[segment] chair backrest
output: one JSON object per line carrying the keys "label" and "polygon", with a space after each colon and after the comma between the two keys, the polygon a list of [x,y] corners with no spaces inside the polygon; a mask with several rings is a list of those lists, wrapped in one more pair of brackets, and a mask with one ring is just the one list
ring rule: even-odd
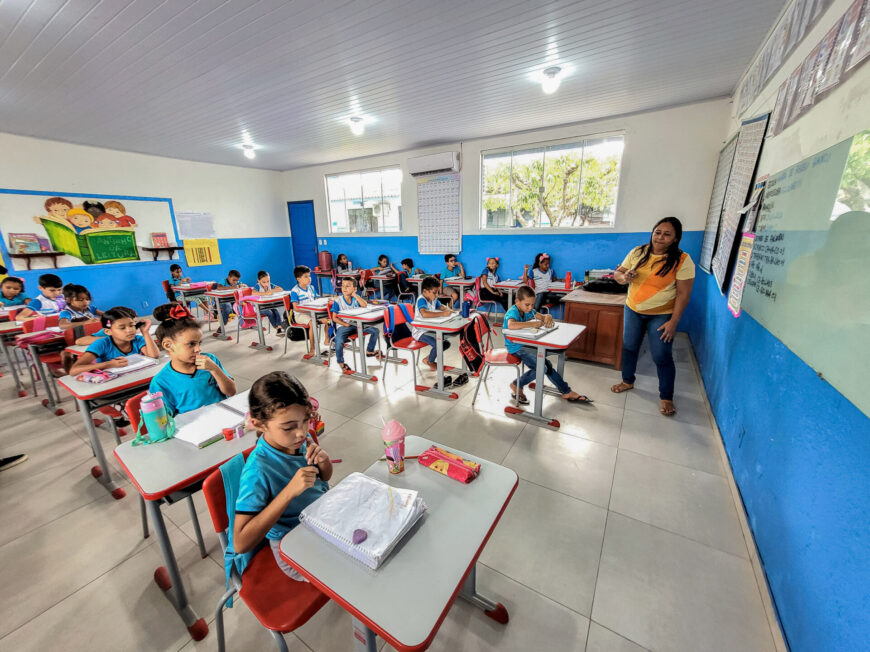
{"label": "chair backrest", "polygon": [[[144,391],[127,400],[125,407],[125,411],[130,422],[131,427],[134,432],[138,431],[140,418],[140,409],[141,401],[147,392],[148,391]],[[143,424],[142,433],[147,434],[147,430]]]}
{"label": "chair backrest", "polygon": [[25,320],[22,324],[22,333],[30,333],[44,330],[49,327],[58,326],[59,320],[58,315],[39,315],[31,319]]}
{"label": "chair backrest", "polygon": [[90,323],[74,323],[68,328],[64,330],[64,338],[67,345],[71,346],[75,344],[77,339],[85,336],[92,335],[101,329],[102,327],[100,322],[94,322]]}
{"label": "chair backrest", "polygon": [[173,302],[175,301],[175,297],[174,293],[171,289],[171,287],[168,280],[162,280],[162,286],[168,301]]}
{"label": "chair backrest", "polygon": [[237,305],[242,319],[247,320],[256,320],[256,311],[250,303],[241,300],[245,297],[252,296],[253,290],[252,288],[242,288],[234,292]]}
{"label": "chair backrest", "polygon": [[370,278],[374,276],[374,273],[369,269],[362,269],[360,274],[360,278],[359,282],[360,284],[360,288],[364,288],[366,283]]}
{"label": "chair backrest", "polygon": [[[229,526],[229,520],[226,501],[226,496],[222,474],[219,467],[211,473],[205,480],[203,484],[203,495],[206,501],[213,525],[217,533],[225,533]],[[248,457],[249,451],[243,453],[246,460]]]}
{"label": "chair backrest", "polygon": [[406,323],[410,320],[406,318],[400,306],[404,306],[412,321],[415,315],[415,306],[411,303],[405,303],[386,306],[384,312],[385,326],[391,333],[395,328],[395,326]]}

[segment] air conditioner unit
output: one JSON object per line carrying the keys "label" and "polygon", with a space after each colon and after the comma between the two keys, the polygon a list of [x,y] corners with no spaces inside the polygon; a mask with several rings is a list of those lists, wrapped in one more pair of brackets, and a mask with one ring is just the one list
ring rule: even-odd
{"label": "air conditioner unit", "polygon": [[460,171],[460,157],[459,152],[445,152],[441,153],[408,159],[408,172],[415,177],[445,173],[454,173]]}

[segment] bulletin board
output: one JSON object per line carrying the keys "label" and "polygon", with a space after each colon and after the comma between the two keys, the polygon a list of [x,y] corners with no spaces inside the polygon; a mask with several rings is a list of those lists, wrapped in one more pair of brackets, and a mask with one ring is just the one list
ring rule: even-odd
{"label": "bulletin board", "polygon": [[870,131],[864,131],[769,177],[756,228],[756,236],[742,300],[742,308],[793,351],[862,411],[870,417],[870,345],[870,307],[865,269],[870,248]]}
{"label": "bulletin board", "polygon": [[462,237],[461,192],[461,174],[448,174],[418,179],[417,185],[418,219],[419,224],[418,251],[422,254],[457,254],[461,251]]}
{"label": "bulletin board", "polygon": [[736,133],[720,152],[706,221],[699,263],[704,271],[710,272],[711,265],[725,197],[725,193],[728,183],[737,143]]}

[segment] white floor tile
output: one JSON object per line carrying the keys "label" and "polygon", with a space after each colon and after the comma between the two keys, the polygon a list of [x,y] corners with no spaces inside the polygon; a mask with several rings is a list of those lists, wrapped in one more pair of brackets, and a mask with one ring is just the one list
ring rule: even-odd
{"label": "white floor tile", "polygon": [[590,624],[589,634],[587,639],[586,652],[647,652],[646,649],[618,635],[593,621]]}

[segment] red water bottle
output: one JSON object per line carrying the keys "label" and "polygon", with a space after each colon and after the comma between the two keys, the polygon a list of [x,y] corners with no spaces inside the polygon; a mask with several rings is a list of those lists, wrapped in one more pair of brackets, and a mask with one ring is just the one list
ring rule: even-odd
{"label": "red water bottle", "polygon": [[570,271],[566,271],[565,284],[565,288],[566,290],[570,290],[572,286],[572,276]]}

